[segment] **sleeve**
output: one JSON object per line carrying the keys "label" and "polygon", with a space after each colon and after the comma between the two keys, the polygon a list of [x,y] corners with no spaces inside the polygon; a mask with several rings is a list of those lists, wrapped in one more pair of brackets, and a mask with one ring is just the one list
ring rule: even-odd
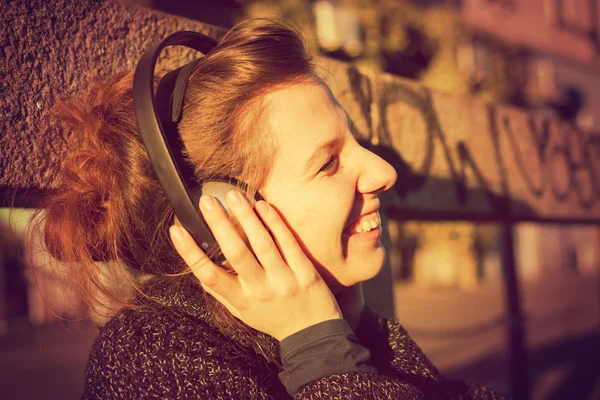
{"label": "sleeve", "polygon": [[371,351],[372,364],[377,368],[379,372],[394,376],[399,376],[434,398],[497,400],[505,399],[505,397],[486,387],[458,380],[449,380],[444,377],[418,346],[410,337],[408,333],[398,321],[385,319],[381,317],[367,306],[363,311],[357,330],[357,336],[360,343]]}
{"label": "sleeve", "polygon": [[343,319],[321,322],[320,323],[300,331],[283,340],[280,344],[280,354],[283,367],[283,371],[279,373],[279,377],[290,395],[294,394],[305,384],[325,376],[350,372],[377,373],[376,369],[368,364],[370,357],[369,349],[359,345],[354,333],[347,322]]}
{"label": "sleeve", "polygon": [[341,319],[320,323],[305,329],[283,340],[280,346],[281,359],[284,368],[279,377],[290,395],[297,399],[325,398],[330,399],[363,399],[367,398],[412,399],[419,399],[423,398],[419,390],[397,378],[381,375],[373,366],[369,365],[370,355],[369,350],[359,344],[355,335],[346,320]]}

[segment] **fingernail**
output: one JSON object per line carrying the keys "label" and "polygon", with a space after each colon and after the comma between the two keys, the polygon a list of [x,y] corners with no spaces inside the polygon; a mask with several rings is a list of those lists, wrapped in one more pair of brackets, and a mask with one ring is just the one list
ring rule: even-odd
{"label": "fingernail", "polygon": [[206,195],[202,195],[200,199],[200,205],[207,211],[211,211],[214,209],[215,205],[215,200],[211,197],[213,196]]}
{"label": "fingernail", "polygon": [[179,242],[183,240],[183,234],[181,228],[175,225],[174,225],[170,227],[170,232],[173,239],[175,241]]}
{"label": "fingernail", "polygon": [[236,205],[240,203],[241,201],[241,197],[240,193],[235,190],[232,190],[228,192],[228,199],[231,203],[232,204]]}
{"label": "fingernail", "polygon": [[260,201],[256,203],[256,207],[261,215],[267,215],[268,211],[269,211],[269,207],[266,202],[262,201]]}

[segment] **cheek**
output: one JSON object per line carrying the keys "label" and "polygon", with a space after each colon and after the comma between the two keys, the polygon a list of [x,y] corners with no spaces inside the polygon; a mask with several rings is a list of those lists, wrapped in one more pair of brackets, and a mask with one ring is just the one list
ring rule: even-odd
{"label": "cheek", "polygon": [[340,254],[341,250],[342,230],[347,217],[345,213],[341,211],[339,205],[324,196],[318,200],[309,202],[299,203],[295,205],[287,204],[285,209],[280,209],[281,213],[285,218],[288,225],[291,229],[303,249],[312,260],[326,265],[331,263],[331,258]]}
{"label": "cheek", "polygon": [[303,213],[297,221],[296,228],[297,232],[303,240],[306,247],[311,253],[315,259],[326,265],[336,264],[341,260],[336,260],[343,256],[343,242],[342,233],[351,209],[351,203],[342,197],[330,192],[328,196],[323,195],[314,202],[309,209],[309,212]]}
{"label": "cheek", "polygon": [[283,191],[278,187],[266,192],[267,200],[278,210],[301,244],[307,250],[318,260],[324,262],[332,262],[331,258],[339,256],[342,248],[342,232],[352,209],[354,198],[354,185],[341,177],[339,179],[331,178],[320,183],[318,187],[302,190],[294,190],[290,187]]}

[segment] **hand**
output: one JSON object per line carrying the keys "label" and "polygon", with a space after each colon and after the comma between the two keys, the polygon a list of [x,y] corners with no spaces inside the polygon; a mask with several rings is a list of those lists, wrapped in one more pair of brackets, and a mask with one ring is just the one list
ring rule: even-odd
{"label": "hand", "polygon": [[355,332],[365,306],[365,301],[363,292],[362,281],[352,286],[345,288],[338,293],[335,296],[341,311],[344,317],[349,323],[351,327]]}
{"label": "hand", "polygon": [[171,227],[171,237],[176,249],[205,289],[219,301],[235,316],[251,327],[281,340],[309,326],[332,319],[341,319],[342,315],[334,296],[277,212],[264,201],[259,201],[255,205],[259,218],[243,195],[236,191],[231,191],[227,196],[228,207],[248,238],[255,257],[242,239],[225,211],[216,200],[209,196],[202,196],[200,203],[201,211],[225,257],[238,275],[232,276],[213,263],[199,247],[185,229],[175,226]]}

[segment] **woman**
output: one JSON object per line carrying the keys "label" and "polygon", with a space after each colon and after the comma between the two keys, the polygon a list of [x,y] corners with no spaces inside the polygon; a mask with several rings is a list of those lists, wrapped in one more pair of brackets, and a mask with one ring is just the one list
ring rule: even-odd
{"label": "woman", "polygon": [[[200,209],[228,261],[230,272],[212,263],[187,232],[173,223],[173,214],[152,171],[137,130],[132,99],[132,74],[122,74],[91,90],[87,99],[63,105],[60,113],[76,135],[77,141],[63,167],[60,189],[46,206],[45,241],[50,252],[72,270],[72,279],[92,306],[107,299],[119,309],[95,339],[86,371],[84,398],[359,398],[411,399],[432,398],[500,398],[490,390],[444,379],[397,322],[382,320],[365,306],[360,283],[375,276],[385,261],[385,251],[380,242],[379,194],[393,186],[397,174],[384,160],[360,146],[351,135],[349,117],[317,74],[299,35],[276,22],[239,24],[193,69],[185,95],[184,115],[178,127],[188,157],[200,182],[216,176],[230,176],[245,182],[249,199],[258,191],[264,199],[253,205],[240,193],[232,190],[227,197],[231,220],[219,202],[207,195],[200,199]],[[106,281],[116,281],[130,290],[114,291]],[[103,272],[98,272],[98,261],[105,261]]]}

